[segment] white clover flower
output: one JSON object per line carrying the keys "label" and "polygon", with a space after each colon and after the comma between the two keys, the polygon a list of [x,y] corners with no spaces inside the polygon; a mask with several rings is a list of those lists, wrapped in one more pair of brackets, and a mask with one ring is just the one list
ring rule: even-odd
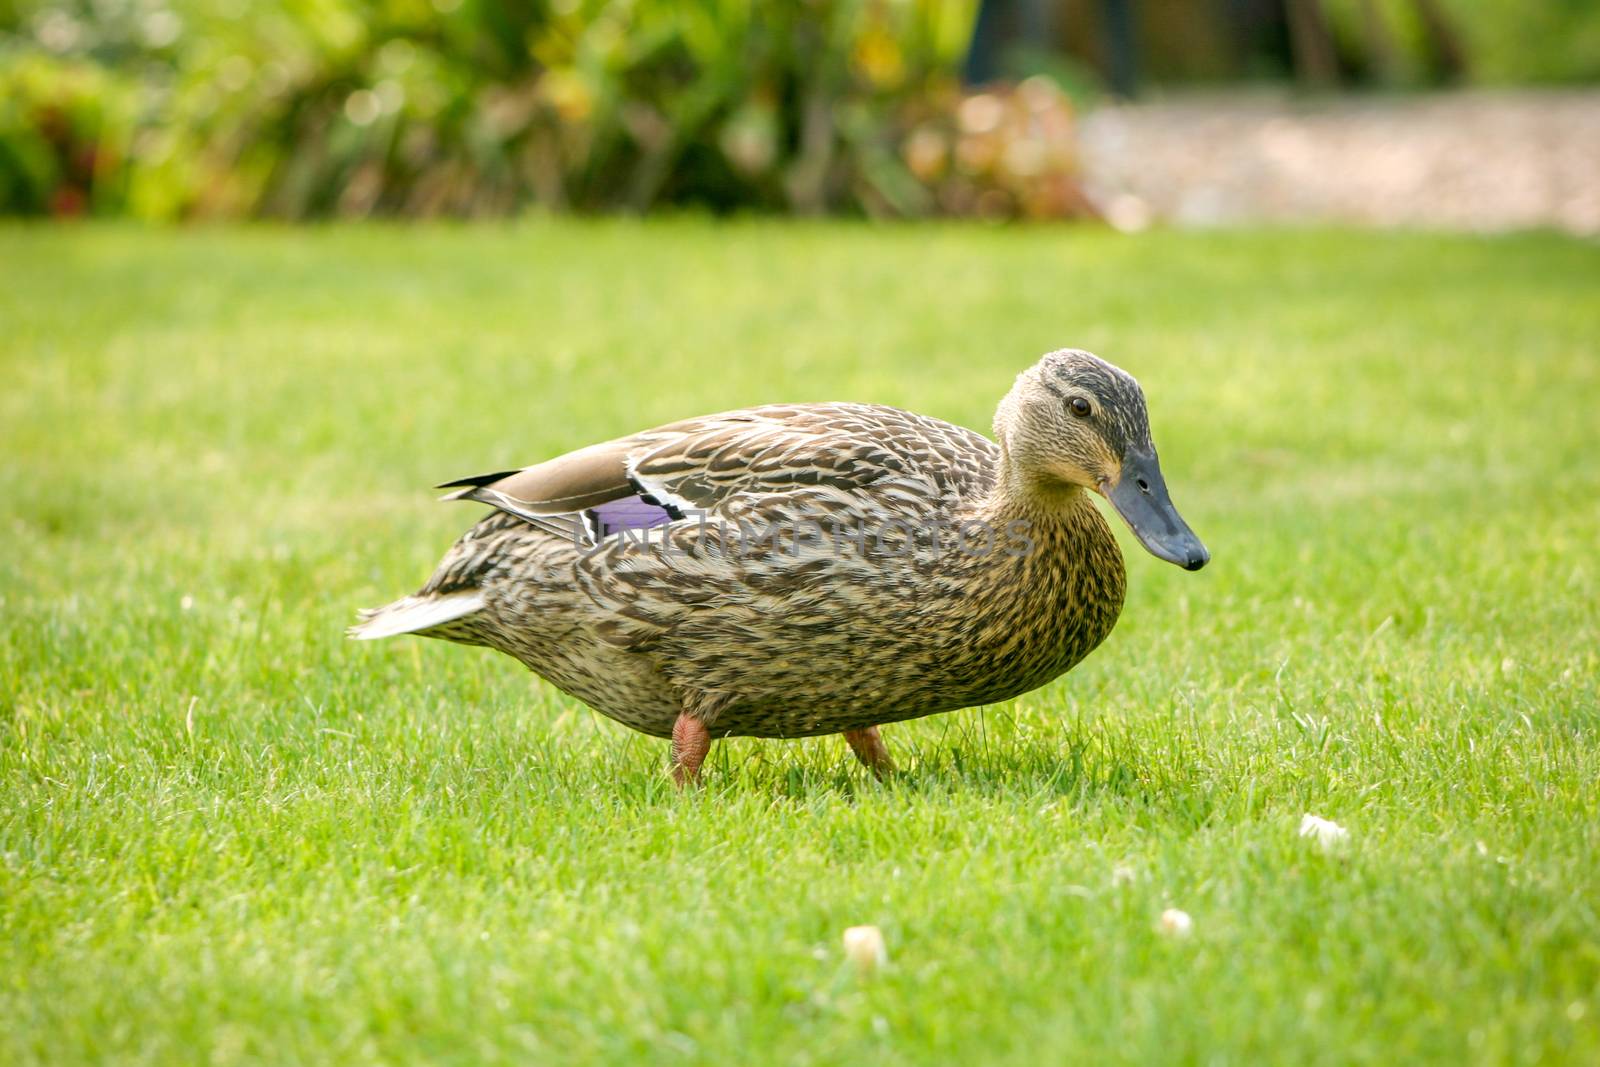
{"label": "white clover flower", "polygon": [[1189,936],[1192,932],[1193,926],[1193,919],[1187,912],[1174,908],[1168,908],[1162,912],[1158,921],[1158,929],[1161,933],[1171,937],[1182,938]]}
{"label": "white clover flower", "polygon": [[1307,813],[1303,817],[1299,827],[1299,836],[1313,839],[1325,850],[1331,850],[1346,841],[1348,837],[1348,830],[1336,822]]}
{"label": "white clover flower", "polygon": [[885,940],[879,928],[870,925],[848,927],[843,933],[843,943],[845,954],[862,974],[869,974],[887,965],[888,960]]}

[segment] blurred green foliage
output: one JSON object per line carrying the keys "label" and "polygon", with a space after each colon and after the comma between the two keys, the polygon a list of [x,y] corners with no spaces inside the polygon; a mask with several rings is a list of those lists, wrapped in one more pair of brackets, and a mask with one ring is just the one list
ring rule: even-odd
{"label": "blurred green foliage", "polygon": [[[1371,83],[1393,86],[1431,85],[1452,74],[1479,85],[1592,82],[1600,79],[1600,4],[1594,0],[1323,0],[1342,63],[1357,69]],[[1459,62],[1460,72],[1448,69]]]}
{"label": "blurred green foliage", "polygon": [[[39,213],[130,213],[140,217],[500,214],[534,203],[555,210],[645,210],[662,203],[816,212],[842,210],[921,215],[948,203],[977,205],[983,189],[941,196],[942,164],[915,174],[901,149],[919,127],[925,164],[931,128],[947,161],[961,95],[954,72],[970,31],[976,0],[546,0],[530,4],[477,0],[295,0],[279,4],[226,0],[0,0],[0,209]],[[1021,210],[1009,195],[999,211]]]}
{"label": "blurred green foliage", "polygon": [[1491,83],[1600,81],[1600,3],[1590,0],[1449,0],[1444,5],[1459,22],[1474,64],[1473,73],[1480,80]]}
{"label": "blurred green foliage", "polygon": [[[811,214],[1069,216],[1091,212],[1076,185],[1072,106],[1055,74],[979,94],[963,92],[956,75],[979,0],[284,0],[0,0],[0,214],[127,214],[140,218],[500,215],[536,206],[555,211],[645,211],[664,204]],[[1490,82],[1600,78],[1600,5],[1590,0],[1325,0],[1341,55],[1384,85],[1427,84],[1438,62],[1418,14],[1428,5],[1444,13],[1473,78]],[[1192,16],[1180,34],[1183,49],[1203,50]]]}

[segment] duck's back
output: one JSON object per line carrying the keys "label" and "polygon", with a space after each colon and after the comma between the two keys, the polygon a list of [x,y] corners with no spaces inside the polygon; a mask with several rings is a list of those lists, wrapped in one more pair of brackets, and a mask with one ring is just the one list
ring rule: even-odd
{"label": "duck's back", "polygon": [[925,524],[960,512],[992,490],[999,453],[993,441],[970,429],[892,407],[852,403],[763,405],[686,420],[579,450],[529,468],[450,483],[464,487],[450,497],[485,502],[499,510],[468,531],[449,552],[420,595],[447,593],[491,580],[531,552],[556,552],[564,541],[579,549],[596,578],[612,570],[629,573],[625,557],[638,554],[644,541],[681,540],[685,531],[769,532],[785,524],[832,522],[843,530],[879,530],[884,523]]}
{"label": "duck's back", "polygon": [[817,488],[852,495],[855,507],[924,515],[985,495],[995,483],[999,448],[985,436],[967,428],[889,406],[849,403],[771,405],[722,413],[646,432],[629,452],[628,469],[636,486],[686,509],[728,518],[777,504],[786,505],[794,494]]}

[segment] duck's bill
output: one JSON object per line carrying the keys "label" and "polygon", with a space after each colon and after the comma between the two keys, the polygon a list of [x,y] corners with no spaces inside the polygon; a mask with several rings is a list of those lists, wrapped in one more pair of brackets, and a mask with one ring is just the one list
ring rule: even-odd
{"label": "duck's bill", "polygon": [[1198,570],[1209,561],[1209,553],[1172,504],[1156,456],[1131,454],[1125,457],[1119,479],[1113,484],[1107,479],[1100,488],[1144,547],[1156,557],[1191,570]]}

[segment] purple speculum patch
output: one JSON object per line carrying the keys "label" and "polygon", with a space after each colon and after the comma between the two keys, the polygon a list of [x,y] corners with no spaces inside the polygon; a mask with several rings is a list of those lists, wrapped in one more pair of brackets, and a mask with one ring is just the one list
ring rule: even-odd
{"label": "purple speculum patch", "polygon": [[624,530],[634,531],[647,529],[670,522],[672,517],[666,508],[644,501],[638,496],[631,496],[601,504],[589,509],[586,513],[589,527],[598,540]]}

